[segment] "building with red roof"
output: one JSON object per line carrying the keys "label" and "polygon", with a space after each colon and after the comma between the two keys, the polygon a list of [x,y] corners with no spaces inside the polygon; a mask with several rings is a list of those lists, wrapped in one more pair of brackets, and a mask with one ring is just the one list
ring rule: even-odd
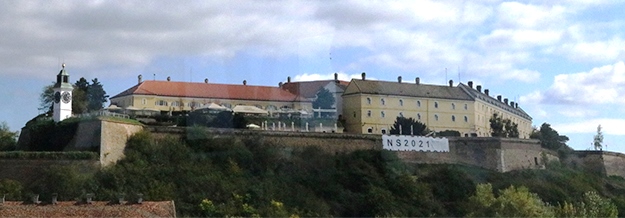
{"label": "building with red roof", "polygon": [[206,79],[204,83],[190,82],[181,82],[171,81],[169,77],[166,81],[142,81],[140,76],[138,84],[110,98],[111,104],[127,109],[157,111],[163,114],[169,113],[174,114],[178,114],[192,111],[210,103],[218,104],[231,109],[238,105],[242,105],[255,106],[261,109],[269,111],[287,110],[294,111],[306,111],[311,112],[312,108],[312,101],[277,87],[248,85],[244,80],[242,85],[209,83]]}

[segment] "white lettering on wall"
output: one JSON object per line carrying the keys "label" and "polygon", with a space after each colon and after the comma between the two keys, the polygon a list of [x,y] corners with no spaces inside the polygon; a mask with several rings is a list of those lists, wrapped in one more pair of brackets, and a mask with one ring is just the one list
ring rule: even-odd
{"label": "white lettering on wall", "polygon": [[396,151],[411,151],[434,152],[449,152],[449,143],[447,138],[437,138],[420,136],[398,135],[382,135],[383,149],[387,150]]}

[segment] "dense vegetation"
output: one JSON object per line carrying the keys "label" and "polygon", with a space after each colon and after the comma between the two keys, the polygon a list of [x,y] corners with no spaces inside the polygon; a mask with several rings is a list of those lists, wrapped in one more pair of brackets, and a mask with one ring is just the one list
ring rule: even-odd
{"label": "dense vegetation", "polygon": [[53,167],[34,184],[17,184],[13,181],[0,181],[0,190],[7,194],[8,199],[20,197],[25,199],[32,194],[40,194],[42,199],[48,199],[52,193],[58,193],[60,200],[73,200],[88,193],[94,193],[96,200],[114,200],[122,193],[129,200],[141,192],[146,200],[175,200],[179,215],[186,216],[374,216],[455,216],[558,215],[587,216],[612,215],[618,211],[625,212],[625,180],[619,177],[607,177],[557,163],[550,163],[547,170],[528,170],[500,173],[470,167],[451,165],[407,165],[399,160],[393,152],[378,150],[359,151],[347,154],[330,155],[314,147],[299,149],[287,149],[263,142],[262,137],[241,141],[228,137],[209,135],[201,128],[191,129],[183,138],[156,138],[146,132],[138,133],[128,141],[125,159],[94,174],[83,174],[77,166]]}

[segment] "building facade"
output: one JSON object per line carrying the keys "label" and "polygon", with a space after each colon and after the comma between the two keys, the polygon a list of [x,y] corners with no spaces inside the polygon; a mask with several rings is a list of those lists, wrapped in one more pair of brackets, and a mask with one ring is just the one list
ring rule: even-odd
{"label": "building facade", "polygon": [[255,106],[261,109],[271,112],[296,111],[303,111],[312,112],[312,105],[311,101],[277,87],[247,85],[245,81],[242,85],[226,84],[217,84],[205,82],[203,83],[185,82],[163,81],[141,81],[140,78],[138,84],[110,98],[111,104],[123,108],[132,108],[136,110],[145,110],[158,111],[162,114],[179,114],[193,111],[205,105],[212,103],[218,104],[231,109],[238,105],[242,105]]}
{"label": "building facade", "polygon": [[334,73],[334,80],[326,80],[308,81],[292,82],[290,77],[287,78],[287,82],[283,84],[279,85],[283,89],[312,101],[316,100],[318,91],[323,88],[327,90],[331,93],[334,98],[334,103],[331,108],[324,108],[320,110],[320,108],[314,108],[313,110],[315,113],[315,117],[319,117],[320,113],[326,114],[331,117],[337,118],[343,111],[343,105],[342,96],[349,83],[350,82],[338,80],[338,74]]}
{"label": "building facade", "polygon": [[365,80],[364,75],[362,80],[352,79],[343,96],[343,116],[345,120],[345,129],[350,133],[373,134],[388,134],[397,117],[403,117],[412,118],[424,124],[432,131],[454,130],[460,132],[462,136],[490,136],[490,125],[489,120],[493,113],[497,113],[509,119],[518,124],[520,138],[528,138],[531,131],[531,117],[518,107],[516,103],[506,103],[497,101],[493,98],[464,84],[453,86],[453,80],[448,86],[420,84],[418,77],[414,83],[406,83],[401,81],[401,77],[395,82]]}

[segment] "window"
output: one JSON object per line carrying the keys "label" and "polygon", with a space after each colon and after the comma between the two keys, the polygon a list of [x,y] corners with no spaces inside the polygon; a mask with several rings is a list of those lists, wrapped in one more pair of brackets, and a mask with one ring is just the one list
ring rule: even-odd
{"label": "window", "polygon": [[156,101],[155,105],[160,106],[166,106],[169,104],[165,101],[163,100],[160,100]]}
{"label": "window", "polygon": [[371,110],[368,110],[367,113],[367,117],[371,117],[372,113]]}
{"label": "window", "polygon": [[367,133],[371,134],[372,132],[373,134],[373,129],[374,128],[370,127],[367,129]]}
{"label": "window", "polygon": [[418,112],[417,117],[418,118],[416,119],[421,120],[421,116]]}
{"label": "window", "polygon": [[452,122],[455,122],[455,116],[453,115],[451,116]]}
{"label": "window", "polygon": [[369,97],[367,97],[367,104],[370,105],[371,105],[371,98]]}
{"label": "window", "polygon": [[402,99],[400,99],[399,102],[400,106],[403,106],[403,102],[404,103]]}
{"label": "window", "polygon": [[382,97],[381,102],[382,103],[380,104],[385,105],[385,101]]}
{"label": "window", "polygon": [[452,110],[455,110],[455,104],[453,103],[451,104]]}
{"label": "window", "polygon": [[434,107],[437,108],[438,108],[438,102],[434,102]]}
{"label": "window", "polygon": [[464,116],[464,121],[467,122],[468,122],[468,117],[466,116]]}
{"label": "window", "polygon": [[384,118],[385,116],[385,112],[383,111],[381,111],[381,117]]}
{"label": "window", "polygon": [[382,134],[386,134],[387,132],[387,130],[386,129],[382,129],[381,132]]}
{"label": "window", "polygon": [[175,107],[180,106],[180,102],[178,101],[173,101],[171,104],[171,106]]}
{"label": "window", "polygon": [[267,105],[266,108],[266,110],[271,111],[276,111],[278,108],[274,105]]}
{"label": "window", "polygon": [[421,102],[419,101],[417,101],[417,107],[421,107]]}
{"label": "window", "polygon": [[356,112],[354,110],[353,115],[353,117],[356,117]]}
{"label": "window", "polygon": [[147,99],[143,98],[142,100],[142,104],[145,105],[147,104]]}
{"label": "window", "polygon": [[399,117],[404,117],[403,112],[399,112]]}
{"label": "window", "polygon": [[464,104],[464,109],[467,110],[468,110],[468,105],[466,104]]}
{"label": "window", "polygon": [[439,119],[438,115],[435,114],[434,117],[437,122]]}
{"label": "window", "polygon": [[192,108],[197,108],[202,106],[202,104],[197,102],[192,102],[188,103],[188,106]]}

